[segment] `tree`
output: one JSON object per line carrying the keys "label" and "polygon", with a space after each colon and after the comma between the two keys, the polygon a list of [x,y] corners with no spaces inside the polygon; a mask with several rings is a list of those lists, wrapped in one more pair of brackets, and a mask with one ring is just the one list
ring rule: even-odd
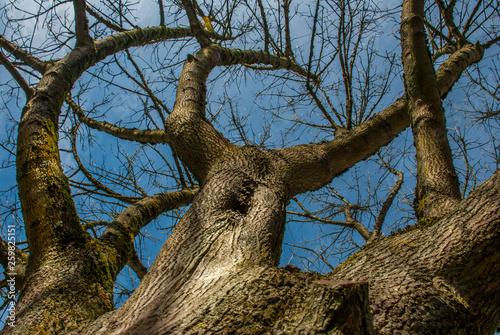
{"label": "tree", "polygon": [[[3,334],[54,333],[58,334],[271,333],[361,333],[493,333],[500,320],[499,232],[500,174],[489,169],[491,177],[468,193],[478,169],[467,163],[461,190],[445,119],[445,98],[460,90],[460,77],[477,86],[467,97],[473,104],[481,94],[490,95],[477,122],[494,132],[498,99],[491,78],[484,75],[486,66],[494,73],[498,47],[498,2],[437,1],[425,7],[423,0],[405,0],[402,7],[383,10],[371,1],[314,2],[310,5],[256,1],[197,2],[188,0],[166,4],[158,0],[159,26],[143,27],[133,9],[141,4],[103,1],[99,4],[77,0],[50,5],[41,2],[33,16],[14,2],[2,6],[6,28],[0,40],[0,60],[13,79],[3,79],[5,110],[9,110],[8,93],[19,102],[19,87],[27,98],[14,132],[5,134],[2,149],[14,156],[20,204],[27,248],[14,248],[7,233],[1,247],[7,293],[16,292],[15,328],[6,323]],[[356,217],[358,207],[332,189],[344,203],[345,221],[332,222],[359,233],[366,241],[365,246],[328,274],[305,273],[293,267],[278,268],[287,216],[329,221],[304,205],[298,196],[326,188],[345,171],[378,153],[380,165],[399,178],[369,227]],[[401,188],[402,174],[391,166],[392,155],[383,150],[411,125],[417,164],[414,225],[384,237],[381,224]],[[228,85],[243,85],[243,79],[263,73],[264,93],[280,97],[271,104],[277,124],[285,107],[293,116],[293,126],[284,130],[282,144],[270,143],[273,135],[266,124],[259,137],[253,135],[228,86],[213,86],[217,78],[225,78]],[[190,205],[167,238],[149,271],[140,261],[144,231],[158,216]],[[400,38],[405,94],[389,103],[391,83],[398,81],[399,58],[381,54],[376,45],[380,30],[400,14]],[[80,159],[79,150],[92,150],[99,132],[141,144],[134,153],[132,144],[118,146],[96,165]],[[118,309],[113,308],[113,288],[117,277],[127,264],[135,271],[142,283]],[[222,90],[227,118],[214,111],[207,95],[215,87]],[[308,128],[319,134],[314,143],[290,143],[296,132]],[[475,159],[466,137],[458,136],[462,155],[466,162]],[[304,36],[292,33],[299,21],[309,25]],[[39,22],[43,22],[46,39],[36,42]],[[382,60],[386,60],[385,72],[374,72]],[[499,163],[495,146],[491,164]],[[309,109],[309,120],[299,113]],[[14,305],[9,295],[5,307]]]}

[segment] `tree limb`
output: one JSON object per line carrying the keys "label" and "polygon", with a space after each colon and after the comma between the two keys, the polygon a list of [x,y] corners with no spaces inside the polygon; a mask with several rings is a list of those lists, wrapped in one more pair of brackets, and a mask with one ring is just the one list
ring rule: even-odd
{"label": "tree limb", "polygon": [[142,280],[146,274],[147,274],[148,270],[142,263],[137,254],[136,250],[134,249],[130,258],[127,264],[136,274],[139,279]]}
{"label": "tree limb", "polygon": [[119,32],[124,32],[129,30],[117,25],[106,19],[100,15],[93,9],[88,5],[86,7],[86,11],[99,22],[103,23],[104,25],[113,30]]}
{"label": "tree limb", "polygon": [[121,269],[127,264],[132,254],[134,239],[139,233],[140,229],[156,218],[161,214],[167,211],[184,206],[189,205],[193,200],[199,189],[192,190],[184,190],[153,195],[143,198],[127,208],[118,215],[103,233],[99,239],[102,243],[114,251],[108,251],[110,266],[110,270],[116,276]]}
{"label": "tree limb", "polygon": [[[444,2],[441,0],[437,0],[437,3],[440,10],[442,16],[448,29],[453,36],[457,39],[459,45],[465,45],[467,42],[466,38],[462,34],[457,27],[453,21],[453,11],[454,5],[456,1],[451,1],[449,5],[445,6]],[[423,12],[422,15],[423,18]]]}
{"label": "tree limb", "polygon": [[[458,178],[453,163],[452,155],[447,136],[446,122],[440,94],[433,66],[427,50],[426,38],[423,21],[424,13],[424,0],[406,0],[403,4],[401,23],[401,41],[403,66],[405,75],[405,84],[417,158],[417,167],[416,214],[419,219],[441,218],[460,198],[460,192]],[[448,14],[442,8],[443,16]]]}
{"label": "tree limb", "polygon": [[39,72],[43,74],[46,68],[46,63],[28,53],[18,46],[7,40],[2,36],[0,34],[0,46],[17,58],[25,62],[29,66]]}
{"label": "tree limb", "polygon": [[365,240],[369,240],[372,236],[372,233],[360,222],[354,219],[350,211],[352,206],[348,203],[346,207],[344,212],[346,217],[346,221],[331,220],[319,217],[309,212],[298,200],[294,198],[294,200],[304,212],[304,213],[295,212],[291,211],[287,211],[287,213],[300,216],[306,217],[319,222],[327,224],[336,225],[349,228],[355,229]]}
{"label": "tree limb", "polygon": [[13,65],[1,51],[0,54],[0,62],[9,72],[25,93],[27,101],[30,100],[34,92],[33,88],[29,85]]}
{"label": "tree limb", "polygon": [[[274,150],[275,153],[287,161],[290,167],[287,171],[287,180],[289,180],[288,191],[290,197],[308,191],[313,191],[329,183],[333,178],[360,161],[374,154],[381,147],[386,145],[402,131],[410,125],[410,119],[408,114],[406,101],[404,97],[400,97],[391,105],[349,132],[330,141],[324,143],[293,146],[288,148]],[[474,45],[468,44],[456,51],[438,68],[436,75],[440,96],[444,97],[468,66],[481,60],[484,53],[482,47],[478,44]]]}
{"label": "tree limb", "polygon": [[204,47],[208,46],[211,42],[204,32],[203,28],[197,18],[195,8],[193,4],[193,0],[182,0],[183,7],[185,8],[187,16],[189,20],[191,29],[194,35],[197,39],[200,45]]}
{"label": "tree limb", "polygon": [[398,171],[391,167],[387,164],[384,165],[388,168],[390,172],[398,177],[397,181],[386,200],[384,201],[381,209],[377,218],[370,238],[367,243],[371,242],[380,236],[381,229],[383,224],[385,220],[386,215],[392,204],[395,198],[402,186],[404,181],[404,176],[402,172]]}
{"label": "tree limb", "polygon": [[88,20],[86,16],[86,7],[85,0],[73,0],[75,19],[75,30],[77,43],[76,41],[76,47],[83,47],[88,45],[92,43],[93,41],[89,34]]}
{"label": "tree limb", "polygon": [[151,130],[142,130],[134,128],[126,128],[117,126],[105,121],[98,121],[86,116],[79,106],[68,96],[66,96],[65,100],[73,110],[81,122],[89,127],[112,135],[118,138],[143,143],[150,143],[152,144],[167,143],[167,137],[163,129]]}
{"label": "tree limb", "polygon": [[120,194],[111,189],[103,184],[93,177],[91,173],[85,168],[79,157],[76,147],[76,142],[77,126],[73,128],[71,135],[71,149],[74,158],[80,170],[91,183],[98,189],[104,192],[109,196],[114,198],[125,202],[131,204],[135,203],[138,199],[135,197],[128,197]]}
{"label": "tree limb", "polygon": [[231,143],[207,121],[205,115],[206,93],[206,81],[210,72],[217,66],[227,66],[237,64],[263,64],[270,65],[277,69],[287,69],[305,76],[307,72],[288,58],[274,56],[260,51],[229,49],[213,44],[208,47],[203,48],[193,56],[189,55],[184,65],[177,88],[176,101],[173,111],[166,122],[167,136],[169,142],[178,156],[193,173],[200,183],[204,182],[211,167],[227,150],[233,147]]}

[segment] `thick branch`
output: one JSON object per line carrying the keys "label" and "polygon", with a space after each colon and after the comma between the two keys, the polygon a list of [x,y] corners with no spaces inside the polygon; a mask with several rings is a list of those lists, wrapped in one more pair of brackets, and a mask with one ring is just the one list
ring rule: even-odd
{"label": "thick branch", "polygon": [[83,47],[88,45],[92,43],[93,41],[89,34],[88,20],[86,16],[86,7],[85,0],[73,0],[75,19],[75,30],[77,42],[76,43],[76,47]]}
{"label": "thick branch", "polygon": [[211,42],[209,38],[206,35],[200,23],[197,18],[196,13],[194,6],[192,2],[194,0],[182,0],[182,3],[186,11],[190,24],[191,29],[194,35],[197,39],[201,46],[204,47],[208,46]]}
{"label": "thick branch", "polygon": [[73,110],[81,122],[91,128],[97,130],[107,133],[118,138],[143,143],[149,143],[154,144],[163,143],[167,143],[167,137],[163,129],[149,130],[142,130],[134,128],[130,128],[120,127],[105,121],[98,121],[86,116],[79,106],[67,95],[65,99]]}
{"label": "thick branch", "polygon": [[[464,37],[457,27],[453,21],[453,15],[454,3],[449,5],[450,6],[445,6],[445,5],[442,0],[438,0],[437,3],[439,7],[442,16],[451,34],[456,38],[460,45],[465,45],[467,42],[466,38]],[[423,18],[423,14],[422,12],[422,16]]]}
{"label": "thick branch", "polygon": [[261,64],[270,65],[277,69],[288,69],[306,76],[307,72],[289,59],[275,56],[259,51],[247,51],[223,48],[218,45],[213,44],[208,47],[202,49],[194,56],[190,55],[184,65],[177,89],[176,102],[172,113],[167,120],[166,127],[169,142],[178,156],[193,173],[198,180],[203,183],[212,166],[225,152],[234,146],[205,119],[206,81],[212,69],[217,66],[240,64]]}
{"label": "thick branch", "polygon": [[[410,120],[407,110],[407,105],[404,97],[401,97],[388,107],[354,129],[326,143],[295,146],[288,148],[274,150],[288,162],[290,167],[287,171],[289,197],[308,191],[315,190],[327,184],[335,177],[358,162],[371,156],[381,147],[388,144],[402,131],[410,125]],[[445,96],[467,67],[481,60],[483,56],[483,49],[478,45],[466,45],[449,57],[439,68],[436,73],[438,86],[441,98]]]}
{"label": "thick branch", "polygon": [[133,252],[127,264],[136,274],[139,279],[142,280],[147,273],[148,272],[147,268],[143,265],[137,254],[137,253],[134,249]]}
{"label": "thick branch", "polygon": [[424,10],[424,2],[420,0],[406,0],[403,5],[401,31],[403,62],[406,89],[416,150],[418,175],[416,197],[417,204],[416,213],[419,219],[440,217],[460,199],[460,192],[458,178],[453,165],[452,154],[447,137],[446,122],[436,78],[431,60],[428,54],[423,20]]}
{"label": "thick branch", "polygon": [[133,30],[118,33],[95,42],[95,47],[98,54],[98,59],[94,60],[97,61],[103,59],[108,56],[131,47],[141,46],[160,42],[171,39],[177,39],[192,36],[191,30],[188,28],[169,28],[162,26],[157,27],[153,27],[141,29],[138,28]]}
{"label": "thick branch", "polygon": [[[93,46],[79,47],[51,66],[38,83],[34,96],[25,107],[19,124],[16,160],[18,186],[28,241],[30,248],[30,267],[37,268],[49,252],[66,250],[67,240],[82,241],[88,238],[88,234],[81,227],[67,178],[64,174],[59,155],[58,119],[65,96],[82,73],[98,61],[109,55],[132,46],[148,44],[171,38],[183,37],[190,32],[186,29],[169,29],[162,27],[156,28],[137,29],[131,32],[119,33],[99,41]],[[31,61],[30,56],[6,43],[15,56],[20,55]],[[40,70],[46,70],[36,64]],[[54,252],[52,257],[58,257]],[[48,239],[52,243],[45,243]]]}
{"label": "thick branch", "polygon": [[184,190],[153,195],[138,201],[119,214],[104,232],[99,239],[115,251],[109,253],[110,270],[116,276],[121,269],[127,264],[132,254],[134,239],[142,228],[161,214],[167,211],[184,206],[189,205],[193,200],[199,189],[193,190]]}
{"label": "thick branch", "polygon": [[11,42],[7,40],[2,36],[0,34],[0,46],[17,58],[23,61],[29,66],[39,72],[43,74],[46,68],[46,63],[33,56]]}

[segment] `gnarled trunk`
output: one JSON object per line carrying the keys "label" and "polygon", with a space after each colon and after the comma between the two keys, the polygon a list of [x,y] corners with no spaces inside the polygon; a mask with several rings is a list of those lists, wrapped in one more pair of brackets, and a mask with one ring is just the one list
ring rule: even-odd
{"label": "gnarled trunk", "polygon": [[[134,294],[120,309],[98,319],[86,332],[110,334],[173,333],[274,333],[323,333],[336,334],[371,333],[373,316],[375,331],[385,334],[410,333],[428,334],[454,332],[458,334],[480,334],[493,332],[497,324],[496,310],[500,302],[497,261],[500,249],[493,241],[499,238],[500,209],[500,172],[486,182],[437,224],[429,226],[417,226],[369,244],[329,275],[295,273],[274,268],[279,255],[279,243],[282,230],[284,199],[256,178],[255,170],[243,168],[224,170],[213,174],[158,256],[155,265]],[[485,273],[479,280],[470,273]],[[478,291],[478,287],[490,287],[485,291]],[[260,207],[265,203],[270,211]]]}

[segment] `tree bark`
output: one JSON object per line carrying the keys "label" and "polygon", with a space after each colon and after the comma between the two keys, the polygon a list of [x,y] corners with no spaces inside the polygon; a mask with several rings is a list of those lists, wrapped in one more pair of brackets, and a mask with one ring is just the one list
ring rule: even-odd
{"label": "tree bark", "polygon": [[[365,247],[328,275],[294,273],[273,267],[273,259],[260,241],[267,236],[257,231],[265,221],[268,227],[280,227],[279,201],[275,202],[276,215],[259,218],[260,201],[270,204],[275,195],[265,196],[270,191],[262,189],[251,196],[247,219],[239,206],[234,207],[227,196],[233,192],[232,188],[245,183],[220,183],[224,179],[214,178],[200,194],[158,257],[166,262],[157,262],[132,297],[119,309],[100,318],[85,330],[85,334],[145,334],[175,333],[196,334],[230,333],[275,334],[370,334],[374,331],[383,334],[434,334],[438,333],[475,334],[492,333],[497,326],[500,301],[500,271],[497,266],[500,250],[497,241],[500,236],[500,171],[462,201],[448,216],[436,224],[416,226],[379,240]],[[213,200],[215,191],[222,200]]]}
{"label": "tree bark", "polygon": [[[305,282],[288,285],[271,293],[276,284],[271,278],[283,276],[274,267],[278,264],[284,227],[285,207],[291,196],[311,185],[298,184],[291,176],[319,180],[302,169],[301,164],[313,164],[314,156],[331,163],[333,158],[320,152],[326,148],[320,144],[265,151],[252,147],[241,147],[230,144],[204,120],[204,84],[210,68],[219,62],[221,54],[216,47],[207,49],[188,60],[181,76],[176,105],[166,124],[169,140],[182,159],[202,182],[202,187],[191,206],[161,250],[152,268],[132,297],[117,310],[98,319],[86,330],[86,334],[197,333],[281,333],[289,330],[298,333],[349,333],[349,329],[368,334],[372,331],[372,322],[366,306],[378,306],[382,298],[378,296],[367,300],[366,282],[372,284],[373,277],[363,275],[346,277],[334,274],[330,277],[335,282],[349,280],[341,285],[313,281],[321,279],[314,275],[303,274]],[[329,143],[345,150],[361,145],[348,136]],[[398,113],[390,110],[374,121],[374,131],[389,131],[376,122],[388,122],[384,117],[398,118]],[[338,169],[349,166],[351,158],[347,152],[330,166]],[[389,314],[390,306],[383,306],[377,313],[390,315],[384,322],[394,323],[400,315]],[[392,250],[391,237],[371,245],[378,245],[382,250]],[[353,324],[349,324],[337,315],[352,315]],[[332,171],[323,171],[320,180],[328,178]],[[301,292],[286,293],[287,287],[293,287]],[[420,235],[408,232],[408,238],[418,239]],[[361,138],[368,127],[354,133]],[[399,273],[404,273],[406,266],[400,263]],[[212,133],[207,142],[200,142]],[[365,269],[371,269],[371,265],[365,264]],[[381,140],[390,141],[390,136]]]}
{"label": "tree bark", "polygon": [[451,150],[447,137],[446,122],[437,80],[428,50],[424,25],[424,0],[404,0],[403,5],[401,24],[401,42],[406,91],[417,158],[417,183],[415,205],[416,215],[419,220],[435,220],[440,218],[460,200],[460,194],[458,178],[454,168]]}
{"label": "tree bark", "polygon": [[365,281],[370,282],[370,303],[376,330],[383,334],[493,334],[499,323],[500,289],[500,270],[498,263],[500,248],[498,242],[500,232],[500,171],[482,184],[440,221],[430,226],[422,225],[409,228],[365,247],[346,261],[329,276],[334,279]]}
{"label": "tree bark", "polygon": [[[79,76],[96,62],[111,54],[130,46],[146,44],[156,40],[188,35],[190,30],[184,29],[171,30],[161,27],[122,33],[106,38],[95,44],[84,43],[57,62],[47,65],[33,59],[4,40],[0,42],[20,58],[29,60],[36,70],[43,71],[43,76],[23,110],[19,124],[16,161],[18,188],[30,254],[23,288],[18,299],[16,312],[17,326],[13,328],[6,326],[2,332],[22,334],[63,333],[80,328],[113,308],[112,291],[117,272],[127,263],[130,249],[122,250],[122,254],[118,253],[112,244],[92,239],[81,225],[71,195],[69,184],[61,166],[58,143],[59,138],[58,129],[59,116],[65,96]],[[80,16],[79,21],[83,29],[85,24]]]}

